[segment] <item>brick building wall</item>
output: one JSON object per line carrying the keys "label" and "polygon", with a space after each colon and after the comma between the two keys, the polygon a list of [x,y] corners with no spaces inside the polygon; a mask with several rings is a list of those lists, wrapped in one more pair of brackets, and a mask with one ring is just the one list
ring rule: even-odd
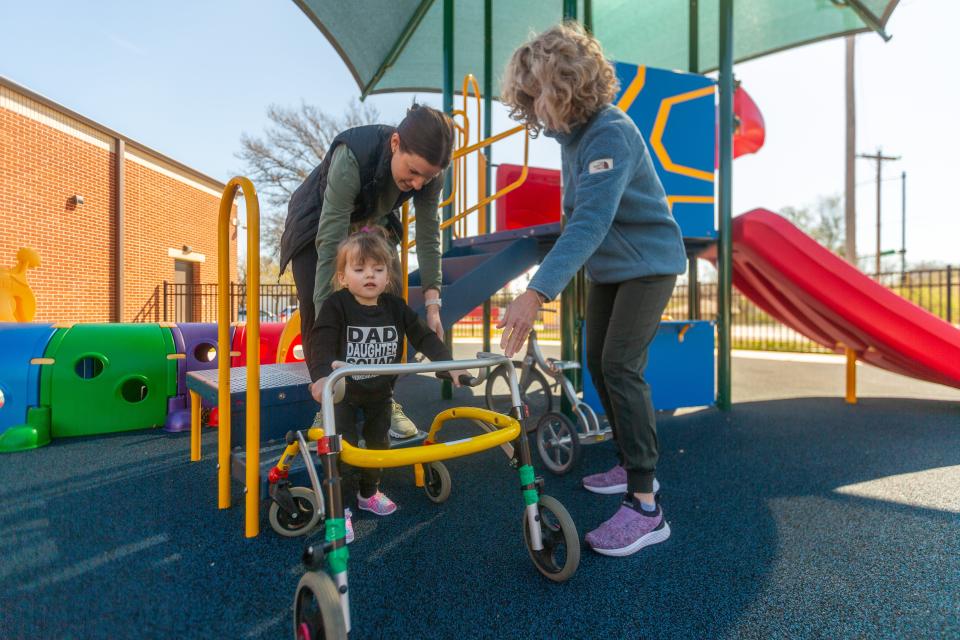
{"label": "brick building wall", "polygon": [[[163,281],[175,282],[177,259],[191,266],[193,283],[215,283],[217,278],[217,219],[220,195],[224,185],[14,84],[0,78],[0,266],[13,266],[17,250],[24,245],[37,249],[43,265],[26,274],[37,298],[36,321],[102,322],[115,320],[117,237],[117,179],[116,156],[118,140],[123,140],[123,301],[122,322],[153,322],[162,320]],[[236,281],[236,227],[231,226],[231,278]],[[74,203],[74,195],[82,196],[83,204]]]}

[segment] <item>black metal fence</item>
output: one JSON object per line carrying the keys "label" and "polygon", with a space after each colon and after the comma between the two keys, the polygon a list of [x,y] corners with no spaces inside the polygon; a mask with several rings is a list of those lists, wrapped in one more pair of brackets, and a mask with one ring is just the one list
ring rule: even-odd
{"label": "black metal fence", "polygon": [[[177,284],[164,281],[163,285],[162,306],[162,317],[164,321],[183,322],[217,322],[217,314],[218,284]],[[261,285],[259,298],[261,322],[285,322],[298,307],[295,285],[286,284]],[[231,322],[247,320],[246,303],[247,286],[242,283],[230,283],[229,305]]]}
{"label": "black metal fence", "polygon": [[[758,308],[735,289],[732,300],[732,348],[739,349],[824,353],[832,352],[785,326]],[[880,283],[935,315],[954,324],[960,322],[960,278],[956,267],[941,269],[883,273],[876,278]],[[197,322],[216,322],[217,285],[185,285],[165,282],[163,288],[162,313],[164,321]],[[261,285],[260,301],[262,322],[286,321],[298,305],[294,285]],[[540,338],[546,340],[560,340],[559,301],[546,304],[548,310],[538,320],[536,326]],[[456,338],[481,339],[483,334],[483,307],[478,307],[454,326],[453,333]],[[699,283],[700,319],[715,319],[717,314],[717,285],[713,283]],[[677,286],[665,312],[671,318],[680,320],[688,317],[688,285],[682,284]],[[245,321],[246,285],[232,282],[230,288],[231,321]],[[491,298],[491,316],[494,327],[515,295],[501,292]],[[493,328],[494,340],[499,340],[499,332]]]}

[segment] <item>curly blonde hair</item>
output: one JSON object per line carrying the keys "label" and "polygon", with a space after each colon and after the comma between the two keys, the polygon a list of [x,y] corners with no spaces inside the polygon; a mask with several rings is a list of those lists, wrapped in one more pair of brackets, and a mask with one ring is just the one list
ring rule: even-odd
{"label": "curly blonde hair", "polygon": [[600,43],[577,23],[571,21],[554,26],[519,47],[514,53],[506,68],[501,88],[501,102],[510,108],[510,116],[528,126],[534,134],[544,129],[567,133],[574,127],[586,121],[602,107],[612,101],[618,90],[618,83],[612,64],[604,57]]}

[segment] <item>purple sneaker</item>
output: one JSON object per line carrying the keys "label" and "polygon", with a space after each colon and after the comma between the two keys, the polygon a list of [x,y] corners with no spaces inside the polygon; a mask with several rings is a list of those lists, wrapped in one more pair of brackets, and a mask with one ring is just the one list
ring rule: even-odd
{"label": "purple sneaker", "polygon": [[585,541],[594,551],[603,555],[619,557],[630,555],[647,546],[659,543],[669,539],[670,529],[659,506],[654,514],[642,511],[639,506],[632,500],[625,499],[616,514],[596,529],[586,534]]}
{"label": "purple sneaker", "polygon": [[[607,495],[622,494],[627,493],[627,473],[623,466],[618,464],[606,472],[590,475],[583,478],[582,483],[585,489],[594,493]],[[654,478],[653,485],[653,493],[658,494],[660,490],[660,486],[658,481]]]}

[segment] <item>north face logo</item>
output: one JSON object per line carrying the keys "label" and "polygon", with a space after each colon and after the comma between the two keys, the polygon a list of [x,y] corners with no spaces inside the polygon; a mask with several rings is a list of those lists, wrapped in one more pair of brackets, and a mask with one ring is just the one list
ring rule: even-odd
{"label": "north face logo", "polygon": [[613,161],[611,157],[606,159],[600,159],[590,162],[588,166],[589,173],[592,174],[609,170],[613,168]]}

